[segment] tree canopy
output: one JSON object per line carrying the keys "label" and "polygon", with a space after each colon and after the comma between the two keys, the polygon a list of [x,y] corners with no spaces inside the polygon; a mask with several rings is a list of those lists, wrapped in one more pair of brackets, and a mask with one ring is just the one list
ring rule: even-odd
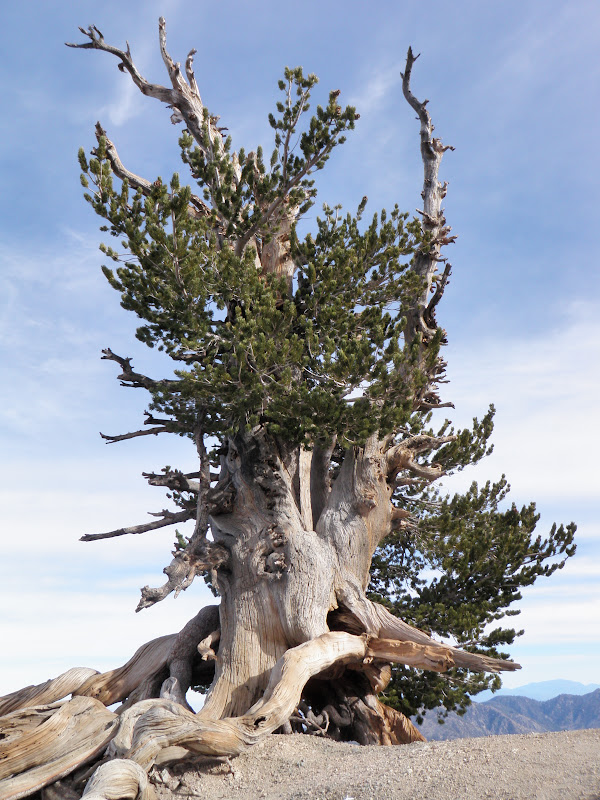
{"label": "tree canopy", "polygon": [[[232,151],[231,137],[224,139],[208,109],[199,123],[200,138],[186,130],[179,139],[181,158],[196,188],[181,183],[180,174],[145,185],[118,168],[117,152],[100,127],[92,160],[79,151],[87,200],[108,224],[102,228],[121,241],[121,249],[102,244],[102,249],[119,267],[102,269],[125,307],[142,320],[136,336],[151,347],[162,349],[177,363],[176,379],[129,381],[150,390],[149,423],[158,412],[165,430],[192,437],[200,419],[203,434],[213,438],[215,453],[236,430],[264,427],[271,435],[304,447],[335,442],[334,459],[340,462],[347,447],[364,445],[370,435],[419,437],[424,453],[438,445],[431,460],[422,460],[416,476],[399,483],[392,498],[396,506],[409,512],[374,554],[370,593],[404,620],[489,656],[507,658],[499,648],[511,644],[519,632],[489,625],[519,611],[510,605],[521,598],[520,588],[554,572],[573,551],[574,526],[553,526],[548,536],[532,539],[538,518],[534,504],[501,511],[509,489],[505,477],[451,497],[442,495],[431,480],[474,464],[491,451],[494,406],[469,430],[454,431],[448,420],[439,420],[434,432],[432,412],[453,405],[439,401],[436,387],[446,367],[439,351],[447,336],[433,316],[450,274],[450,267],[432,279],[415,268],[419,258],[447,262],[434,251],[453,240],[447,232],[431,231],[432,220],[411,218],[396,205],[389,215],[384,209],[365,220],[366,196],[354,214],[325,206],[314,231],[299,239],[296,225],[317,198],[314,177],[359,118],[355,109],[338,105],[339,91],[329,92],[328,102],[309,115],[311,95],[318,79],[287,67],[278,87],[282,95],[268,121],[274,131],[274,148],[267,162],[261,149]],[[470,695],[500,683],[497,676],[459,671],[450,679],[397,666],[386,700],[411,716],[443,704],[446,710],[467,708]],[[285,243],[284,263],[270,271],[263,254],[279,236]],[[424,299],[428,330],[415,330],[408,319]],[[190,499],[180,494],[175,499],[186,509]]]}

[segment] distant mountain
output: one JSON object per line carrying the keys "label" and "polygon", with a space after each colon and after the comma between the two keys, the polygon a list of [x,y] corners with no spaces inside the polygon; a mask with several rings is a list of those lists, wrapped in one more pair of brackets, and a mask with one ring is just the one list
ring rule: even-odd
{"label": "distant mountain", "polygon": [[532,683],[520,687],[512,688],[503,688],[495,693],[488,691],[483,692],[473,698],[474,702],[486,702],[494,697],[507,696],[524,696],[535,700],[544,701],[556,697],[561,694],[578,695],[583,695],[594,691],[600,688],[600,684],[583,684],[579,682],[561,679]]}
{"label": "distant mountain", "polygon": [[600,688],[595,691],[584,695],[563,694],[543,702],[522,696],[497,696],[485,703],[475,703],[469,708],[464,716],[460,717],[455,713],[450,714],[443,725],[438,724],[436,712],[428,712],[423,724],[418,727],[428,740],[440,740],[478,737],[492,735],[584,729],[585,728],[600,728]]}

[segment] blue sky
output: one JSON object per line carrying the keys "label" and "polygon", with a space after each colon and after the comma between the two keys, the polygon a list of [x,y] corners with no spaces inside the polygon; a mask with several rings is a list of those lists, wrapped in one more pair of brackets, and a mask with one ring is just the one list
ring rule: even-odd
{"label": "blue sky", "polygon": [[143,393],[120,389],[114,365],[98,359],[103,346],[133,357],[135,366],[158,375],[163,365],[133,337],[134,325],[101,275],[98,222],[82,197],[76,151],[94,145],[93,124],[100,118],[128,168],[151,179],[179,170],[177,136],[165,108],[139,95],[107,54],[69,50],[62,43],[82,40],[76,26],[96,23],[109,42],[122,47],[128,38],[137,67],[151,80],[167,80],[157,47],[157,18],[166,16],[170,54],[180,62],[196,46],[196,74],[204,101],[230,130],[236,147],[271,143],[267,119],[284,65],[299,65],[321,76],[320,90],[342,89],[341,99],[356,105],[361,115],[357,129],[319,178],[320,200],[354,208],[366,193],[372,210],[398,204],[411,212],[419,205],[421,185],[417,122],[401,95],[399,74],[409,45],[422,54],[414,69],[413,87],[419,98],[428,97],[437,133],[457,150],[445,156],[441,177],[450,182],[445,211],[458,240],[449,253],[455,271],[437,316],[450,334],[448,398],[456,404],[455,420],[463,425],[496,403],[495,454],[470,474],[454,479],[449,488],[507,473],[517,504],[537,500],[543,532],[555,521],[578,522],[578,553],[562,572],[526,591],[516,623],[527,631],[511,651],[524,670],[506,678],[507,687],[555,677],[597,683],[600,672],[600,540],[597,399],[600,394],[600,286],[596,245],[600,61],[597,54],[600,7],[595,1],[379,2],[372,9],[362,2],[209,2],[180,0],[43,2],[35,0],[3,10],[1,84],[4,97],[0,141],[0,412],[0,694],[47,679],[76,664],[105,670],[122,663],[143,641],[178,629],[211,597],[199,581],[175,601],[170,598],[149,611],[134,615],[140,585],[160,583],[173,538],[169,529],[127,539],[83,544],[79,535],[138,523],[166,504],[159,490],[147,487],[139,474],[168,464],[194,469],[193,453],[184,442],[142,439],[106,447],[97,435],[136,429],[146,402]]}

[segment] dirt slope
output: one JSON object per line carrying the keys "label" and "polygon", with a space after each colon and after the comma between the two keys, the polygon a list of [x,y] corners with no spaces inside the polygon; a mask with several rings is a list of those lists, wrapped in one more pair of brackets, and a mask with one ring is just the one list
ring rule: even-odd
{"label": "dirt slope", "polygon": [[232,761],[232,773],[226,763],[205,759],[198,761],[197,770],[180,773],[176,770],[160,772],[164,783],[157,786],[161,800],[185,800],[189,797],[201,797],[210,800],[405,800],[526,800],[600,800],[600,729],[503,736],[424,743],[395,747],[363,747],[304,736],[272,736],[264,743]]}

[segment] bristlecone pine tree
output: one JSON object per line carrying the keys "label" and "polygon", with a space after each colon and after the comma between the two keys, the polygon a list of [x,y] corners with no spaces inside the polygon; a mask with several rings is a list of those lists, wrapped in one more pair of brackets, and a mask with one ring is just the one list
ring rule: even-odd
{"label": "bristlecone pine tree", "polygon": [[[438,396],[446,366],[439,352],[447,336],[434,317],[451,271],[441,249],[453,240],[440,207],[447,188],[437,178],[445,146],[435,137],[426,105],[411,93],[413,54],[409,49],[403,79],[404,96],[419,118],[424,178],[420,219],[411,220],[397,208],[362,222],[366,197],[354,216],[326,207],[315,232],[300,240],[295,226],[316,197],[313,178],[358,119],[355,108],[339,106],[337,90],[308,119],[309,98],[317,77],[286,68],[276,113],[270,116],[276,147],[266,161],[261,150],[235,152],[200,97],[190,52],[183,69],[168,56],[163,19],[159,23],[160,47],[171,87],[150,83],[137,71],[130,53],[107,44],[98,28],[81,29],[89,41],[71,46],[110,52],[141,92],[169,106],[173,123],[182,123],[181,155],[200,193],[179,181],[146,180],[127,170],[100,124],[91,160],[79,152],[86,198],[123,249],[101,248],[119,266],[103,271],[125,307],[139,316],[138,339],[169,354],[176,366],[171,378],[151,378],[136,372],[130,360],[105,349],[103,358],[118,363],[122,385],[147,389],[151,399],[144,430],[104,438],[114,441],[162,433],[188,437],[197,452],[198,470],[187,474],[171,468],[145,476],[152,485],[168,488],[176,509],[159,513],[151,523],[83,537],[87,540],[144,532],[194,519],[190,540],[179,536],[164,586],[142,589],[140,610],[188,587],[197,574],[208,580],[220,602],[201,610],[179,633],[147,643],[123,667],[104,674],[78,667],[49,682],[1,698],[0,798],[19,798],[53,784],[50,797],[111,797],[152,797],[151,768],[199,755],[233,756],[274,731],[316,733],[367,744],[396,744],[423,739],[406,716],[434,706],[462,707],[500,671],[519,668],[494,648],[512,642],[516,631],[488,628],[539,574],[551,574],[573,551],[574,525],[534,539],[535,507],[498,509],[508,489],[504,480],[450,499],[440,496],[434,482],[487,454],[493,409],[470,430],[455,431],[441,417],[432,429],[432,415],[452,405]],[[209,685],[205,706],[195,715],[185,700],[189,687]],[[428,629],[463,649],[433,640]],[[116,713],[105,707],[121,701]]]}

